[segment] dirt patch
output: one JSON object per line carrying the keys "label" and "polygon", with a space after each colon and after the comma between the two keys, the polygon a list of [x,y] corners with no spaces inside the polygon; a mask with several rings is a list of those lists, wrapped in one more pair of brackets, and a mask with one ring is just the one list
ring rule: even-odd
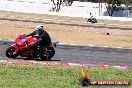
{"label": "dirt patch", "polygon": [[[66,43],[72,43],[84,45],[92,44],[97,45],[117,46],[127,47],[131,47],[132,46],[131,39],[132,35],[132,31],[128,30],[113,29],[103,28],[85,27],[63,25],[55,24],[44,24],[45,26],[46,31],[48,31],[51,36],[57,39],[61,42]],[[0,38],[5,39],[13,39],[18,35],[22,33],[28,33],[32,32],[37,24],[38,23],[28,22],[13,21],[5,20],[0,20],[0,34],[3,34],[0,37]]]}
{"label": "dirt patch", "polygon": [[[64,25],[54,24],[44,24],[46,29],[49,31],[56,31],[71,32],[75,33],[86,32],[92,34],[98,34],[109,35],[113,35],[128,36],[132,36],[132,31],[130,30],[124,30],[116,29],[102,28],[87,27],[71,26]],[[20,28],[30,29],[34,29],[35,27],[38,23],[28,22],[13,21],[5,20],[0,20],[0,25],[7,25],[11,27]]]}

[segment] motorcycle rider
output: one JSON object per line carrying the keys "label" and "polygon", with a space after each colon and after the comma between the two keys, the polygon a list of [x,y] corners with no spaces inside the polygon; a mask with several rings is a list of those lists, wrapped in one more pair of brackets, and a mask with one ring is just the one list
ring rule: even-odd
{"label": "motorcycle rider", "polygon": [[33,43],[28,45],[29,48],[33,48],[35,46],[39,46],[45,48],[49,47],[51,44],[51,39],[48,33],[44,30],[44,26],[42,25],[37,25],[36,28],[36,30],[31,33],[27,35],[27,37],[35,35],[39,36],[38,37],[37,41]]}

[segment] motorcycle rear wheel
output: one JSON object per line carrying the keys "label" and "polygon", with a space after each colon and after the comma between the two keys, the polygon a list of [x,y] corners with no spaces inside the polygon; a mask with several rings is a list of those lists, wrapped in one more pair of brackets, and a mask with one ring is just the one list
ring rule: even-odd
{"label": "motorcycle rear wheel", "polygon": [[18,52],[15,52],[15,48],[13,47],[8,47],[6,51],[6,56],[10,58],[14,58],[18,56]]}
{"label": "motorcycle rear wheel", "polygon": [[42,53],[40,56],[41,60],[46,60],[47,61],[52,60],[50,59],[54,56],[55,52],[54,48],[53,47],[49,47],[48,49],[47,47],[47,51]]}

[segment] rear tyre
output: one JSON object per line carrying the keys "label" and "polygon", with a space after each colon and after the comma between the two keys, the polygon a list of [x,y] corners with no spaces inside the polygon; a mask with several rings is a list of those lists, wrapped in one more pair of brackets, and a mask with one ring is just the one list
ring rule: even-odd
{"label": "rear tyre", "polygon": [[97,20],[94,22],[97,23]]}
{"label": "rear tyre", "polygon": [[9,58],[14,58],[18,56],[18,52],[15,52],[15,48],[14,47],[10,47],[8,48],[7,48],[6,52],[6,56]]}
{"label": "rear tyre", "polygon": [[94,20],[94,23],[97,23],[97,20]]}
{"label": "rear tyre", "polygon": [[53,47],[49,47],[49,49],[48,47],[46,52],[44,51],[40,56],[41,60],[47,60],[45,61],[51,60],[52,56],[53,57],[55,53],[55,51]]}

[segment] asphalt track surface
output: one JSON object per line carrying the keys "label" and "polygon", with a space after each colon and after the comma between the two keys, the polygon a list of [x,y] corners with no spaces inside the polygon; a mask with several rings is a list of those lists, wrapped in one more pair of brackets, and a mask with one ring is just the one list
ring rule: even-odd
{"label": "asphalt track surface", "polygon": [[[63,62],[67,62],[83,64],[105,64],[113,66],[114,65],[126,66],[130,66],[131,68],[132,64],[132,49],[127,49],[111,48],[99,47],[83,46],[67,45],[59,45],[54,49],[56,50],[56,54],[55,55],[52,59],[52,61]],[[13,59],[14,58],[10,58],[6,57],[5,52],[8,47],[13,43],[9,41],[0,41],[0,59],[5,60],[9,59]],[[15,59],[22,59],[26,60],[26,58],[18,57]],[[33,60],[37,60],[39,59],[35,59]]]}
{"label": "asphalt track surface", "polygon": [[[127,49],[111,48],[98,47],[82,46],[65,45],[59,45],[56,49],[55,47],[56,52],[55,56],[52,59],[52,61],[62,61],[74,63],[85,64],[103,64],[112,65],[128,66],[132,66],[132,49]],[[7,20],[14,21],[31,22],[38,23],[55,24],[63,25],[78,26],[87,27],[104,28],[116,29],[127,30],[131,30],[131,28],[121,28],[115,27],[99,26],[93,26],[86,24],[82,24],[66,23],[61,23],[53,22],[47,21],[49,22],[43,21],[37,21],[23,20],[11,19],[1,18],[0,20]],[[8,47],[13,43],[9,41],[0,41],[0,59],[13,59],[11,58],[6,57],[5,52]],[[22,59],[26,60],[26,58],[18,57],[15,59]],[[37,60],[36,58],[35,60]]]}

